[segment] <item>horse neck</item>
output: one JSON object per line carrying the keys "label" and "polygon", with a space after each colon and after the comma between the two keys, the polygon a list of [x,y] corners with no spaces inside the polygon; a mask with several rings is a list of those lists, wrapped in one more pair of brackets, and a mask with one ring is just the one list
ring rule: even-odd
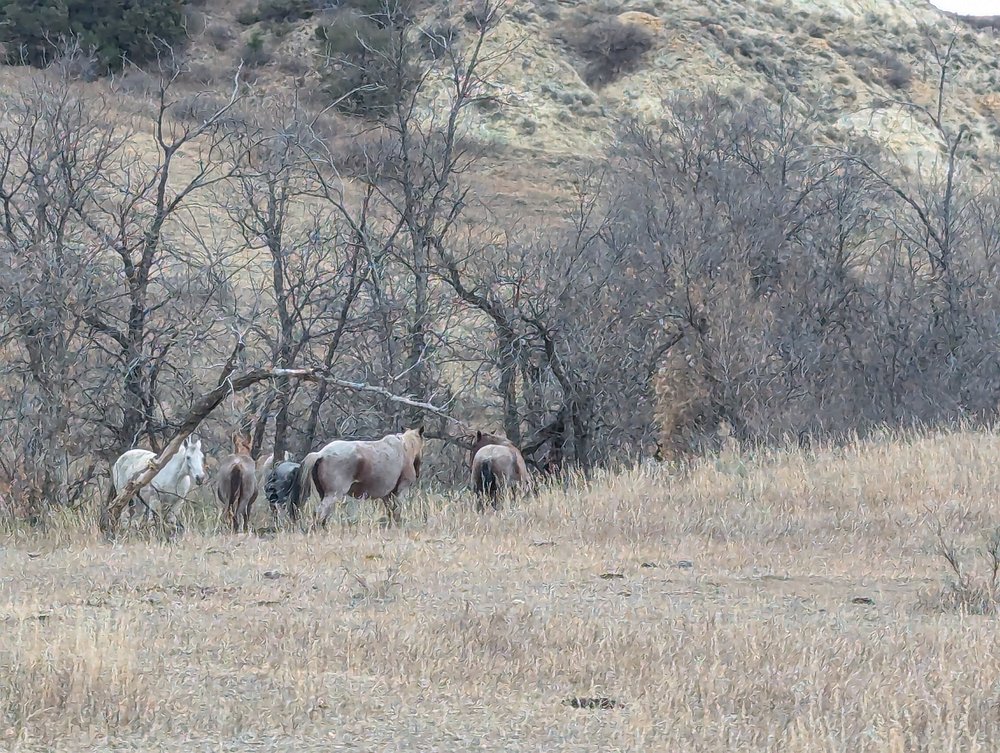
{"label": "horse neck", "polygon": [[414,458],[420,453],[421,445],[420,439],[408,437],[405,433],[398,435],[404,454],[407,458]]}
{"label": "horse neck", "polygon": [[187,456],[185,452],[177,452],[168,462],[161,471],[164,479],[164,486],[168,486],[177,487],[188,474],[187,465]]}

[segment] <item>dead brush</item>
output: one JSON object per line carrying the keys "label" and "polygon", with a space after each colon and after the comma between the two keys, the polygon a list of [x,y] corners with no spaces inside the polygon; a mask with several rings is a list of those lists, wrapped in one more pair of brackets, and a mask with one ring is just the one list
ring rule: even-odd
{"label": "dead brush", "polygon": [[936,596],[933,605],[944,611],[957,611],[965,614],[988,615],[1000,613],[1000,528],[995,529],[987,538],[983,547],[970,563],[963,562],[962,556],[954,542],[947,537],[943,525],[938,521],[936,527],[939,555],[954,578]]}
{"label": "dead brush", "polygon": [[351,594],[351,603],[355,606],[364,604],[381,603],[387,603],[396,599],[392,591],[400,585],[399,578],[403,562],[399,560],[389,566],[382,578],[377,577],[367,578],[345,565],[343,568],[346,575],[355,581],[361,590]]}

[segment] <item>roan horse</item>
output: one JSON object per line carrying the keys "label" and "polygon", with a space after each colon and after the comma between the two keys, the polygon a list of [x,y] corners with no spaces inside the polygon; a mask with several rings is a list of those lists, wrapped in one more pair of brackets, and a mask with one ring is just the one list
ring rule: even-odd
{"label": "roan horse", "polygon": [[492,508],[498,509],[501,492],[505,488],[512,488],[529,483],[528,471],[521,452],[506,438],[477,431],[474,443],[470,452],[471,478],[471,487],[477,497],[476,508],[481,513],[485,507],[485,498],[489,498]]}
{"label": "roan horse", "polygon": [[[177,514],[193,482],[201,486],[205,479],[204,458],[201,447],[201,440],[190,437],[183,441],[178,451],[154,477],[148,486],[136,494],[129,504],[129,519],[134,520],[137,516],[164,520],[172,526],[177,527]],[[115,462],[112,469],[111,498],[129,482],[143,473],[151,460],[156,457],[156,453],[143,449],[135,449],[124,452]],[[144,509],[139,509],[140,503]]]}
{"label": "roan horse", "polygon": [[249,532],[249,521],[253,504],[258,495],[257,467],[250,454],[250,442],[238,433],[233,436],[234,452],[220,462],[216,480],[216,494],[223,507],[225,519],[232,526],[234,533]]}
{"label": "roan horse", "polygon": [[422,460],[424,428],[420,427],[372,441],[356,441],[334,440],[318,451],[310,453],[304,458],[299,471],[299,505],[306,503],[314,485],[321,498],[317,511],[318,523],[325,528],[335,503],[347,499],[347,521],[357,522],[358,508],[357,499],[366,498],[381,499],[391,523],[398,524],[400,520],[400,496],[416,482],[419,475]]}

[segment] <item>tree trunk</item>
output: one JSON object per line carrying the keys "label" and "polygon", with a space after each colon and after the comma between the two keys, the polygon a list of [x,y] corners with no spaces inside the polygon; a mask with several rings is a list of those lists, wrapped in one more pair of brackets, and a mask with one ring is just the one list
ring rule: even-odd
{"label": "tree trunk", "polygon": [[[429,312],[429,297],[426,265],[423,261],[423,251],[421,250],[415,272],[414,281],[415,286],[412,318],[409,329],[409,347],[406,365],[408,373],[407,388],[409,395],[424,395],[427,391],[426,357],[427,351],[426,329]],[[409,410],[405,412],[408,426],[415,426],[419,420],[419,411]]]}
{"label": "tree trunk", "polygon": [[520,447],[522,439],[518,406],[517,383],[517,360],[515,352],[515,340],[512,332],[498,331],[498,350],[499,388],[503,405],[503,412],[504,430],[507,437],[514,445]]}

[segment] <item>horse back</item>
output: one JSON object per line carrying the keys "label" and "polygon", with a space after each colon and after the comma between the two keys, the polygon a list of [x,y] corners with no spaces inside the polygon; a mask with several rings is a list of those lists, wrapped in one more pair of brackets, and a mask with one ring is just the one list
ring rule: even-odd
{"label": "horse back", "polygon": [[144,469],[148,461],[157,456],[152,451],[141,449],[132,449],[124,453],[115,461],[112,471],[114,485],[116,489],[121,489]]}

